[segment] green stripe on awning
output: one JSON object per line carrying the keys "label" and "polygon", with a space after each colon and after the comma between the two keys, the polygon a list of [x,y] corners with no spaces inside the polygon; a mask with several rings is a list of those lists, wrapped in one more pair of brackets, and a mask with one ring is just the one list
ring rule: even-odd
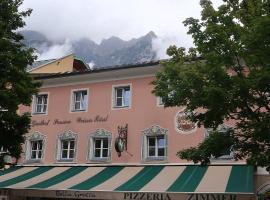
{"label": "green stripe on awning", "polygon": [[168,189],[167,191],[172,192],[194,192],[199,184],[208,168],[208,166],[186,166],[185,170],[181,173],[181,174],[176,180]]}
{"label": "green stripe on awning", "polygon": [[0,176],[7,174],[22,168],[21,166],[19,167],[11,167],[7,169],[1,170],[0,172]]}
{"label": "green stripe on awning", "polygon": [[72,167],[51,178],[48,179],[36,184],[30,186],[27,188],[47,188],[54,185],[64,181],[67,179],[72,177],[86,169],[88,167],[79,166],[75,166],[77,167]]}
{"label": "green stripe on awning", "polygon": [[30,179],[43,173],[53,168],[54,167],[45,166],[47,167],[39,167],[29,172],[24,174],[8,180],[1,182],[0,183],[0,188],[7,187],[14,184]]}
{"label": "green stripe on awning", "polygon": [[158,174],[160,173],[160,171],[165,167],[163,166],[147,166],[132,178],[128,181],[117,188],[116,191],[138,191],[143,187],[150,181]]}
{"label": "green stripe on awning", "polygon": [[226,191],[228,193],[233,192],[242,193],[253,193],[253,173],[254,171],[253,166],[232,166],[232,168],[229,179],[227,184]]}
{"label": "green stripe on awning", "polygon": [[104,169],[100,172],[94,176],[74,186],[68,189],[86,190],[88,190],[100,184],[109,179],[121,171],[124,167],[122,166],[115,166],[113,167],[108,167]]}

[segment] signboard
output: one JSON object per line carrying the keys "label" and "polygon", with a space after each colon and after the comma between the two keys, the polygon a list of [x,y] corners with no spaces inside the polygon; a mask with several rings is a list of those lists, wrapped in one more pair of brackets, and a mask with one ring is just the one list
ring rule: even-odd
{"label": "signboard", "polygon": [[12,196],[37,197],[50,198],[81,199],[91,199],[95,200],[99,199],[108,200],[180,200],[178,199],[185,200],[256,200],[255,195],[251,194],[219,194],[211,193],[207,194],[193,193],[165,193],[143,192],[125,192],[91,191],[84,191],[62,190],[45,190],[19,189],[13,190],[10,191]]}

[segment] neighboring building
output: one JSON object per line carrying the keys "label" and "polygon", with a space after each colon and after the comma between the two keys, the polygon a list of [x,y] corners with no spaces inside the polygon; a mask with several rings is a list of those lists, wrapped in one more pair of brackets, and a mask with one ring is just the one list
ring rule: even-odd
{"label": "neighboring building", "polygon": [[89,66],[80,59],[77,58],[73,55],[75,54],[70,54],[63,57],[57,59],[41,60],[36,61],[31,65],[27,66],[27,72],[34,74],[37,73],[59,73],[72,72],[89,70]]}
{"label": "neighboring building", "polygon": [[[211,130],[198,127],[187,119],[188,113],[184,113],[184,107],[164,108],[162,99],[156,97],[150,92],[154,89],[151,83],[160,67],[159,62],[145,64],[67,73],[47,74],[36,76],[35,80],[44,82],[40,92],[33,97],[32,107],[21,107],[20,112],[32,112],[32,124],[31,129],[27,135],[22,157],[17,166],[0,173],[0,192],[11,199],[45,200],[50,199],[88,199],[165,200],[183,199],[196,200],[228,200],[257,199],[256,192],[264,194],[270,189],[270,177],[263,172],[257,171],[254,177],[254,169],[243,162],[236,162],[232,160],[233,152],[229,150],[221,157],[213,160],[211,166],[199,166],[179,159],[176,155],[177,151],[199,144],[210,134]],[[234,124],[229,122],[219,127],[221,134]]]}

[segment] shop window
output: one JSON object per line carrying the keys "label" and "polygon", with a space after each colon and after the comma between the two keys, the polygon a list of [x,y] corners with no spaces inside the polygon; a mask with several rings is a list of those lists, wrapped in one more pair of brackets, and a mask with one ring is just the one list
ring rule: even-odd
{"label": "shop window", "polygon": [[[232,147],[229,148],[224,150],[221,156],[217,158],[212,158],[215,159],[229,160],[233,159],[233,153],[234,153],[232,149]],[[224,125],[219,125],[217,129],[217,130],[220,134],[224,134],[228,132],[231,128],[232,127],[222,124]],[[205,129],[205,138],[206,138],[210,135],[213,130],[214,129],[209,128],[207,129]]]}
{"label": "shop window", "polygon": [[167,129],[164,129],[157,125],[155,125],[148,129],[146,129],[141,133],[143,133],[142,140],[142,156],[144,161],[161,160],[166,160],[167,158]]}
{"label": "shop window", "polygon": [[43,159],[44,155],[45,141],[45,136],[37,131],[26,138],[26,161],[29,162],[39,162]]}
{"label": "shop window", "polygon": [[90,135],[89,146],[89,159],[90,161],[99,162],[107,162],[111,160],[111,136],[112,134],[108,131],[104,129],[97,129],[95,132]]}
{"label": "shop window", "polygon": [[72,94],[72,102],[71,109],[73,112],[80,111],[85,111],[87,110],[88,102],[88,90],[76,90],[74,91],[73,89]]}
{"label": "shop window", "polygon": [[66,162],[74,162],[76,157],[76,151],[77,135],[71,131],[68,131],[58,135],[57,154],[57,160],[61,162],[61,161]]}
{"label": "shop window", "polygon": [[33,99],[33,114],[47,114],[48,106],[48,93],[41,93],[36,95],[35,95]]}
{"label": "shop window", "polygon": [[117,86],[113,87],[113,97],[114,95],[113,102],[113,107],[116,108],[125,108],[130,107],[131,99],[131,89],[130,85],[125,85],[127,86]]}

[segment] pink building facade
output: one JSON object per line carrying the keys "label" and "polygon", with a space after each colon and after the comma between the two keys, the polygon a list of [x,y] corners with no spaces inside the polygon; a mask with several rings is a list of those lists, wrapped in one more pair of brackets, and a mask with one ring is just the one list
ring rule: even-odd
{"label": "pink building facade", "polygon": [[[16,170],[0,174],[0,193],[7,194],[9,199],[126,199],[158,200],[187,199],[191,200],[208,199],[264,199],[259,195],[267,193],[270,188],[270,177],[261,172],[259,179],[254,176],[253,166],[246,166],[244,162],[234,162],[233,153],[230,149],[217,159],[213,159],[211,165],[202,167],[178,158],[176,154],[179,150],[198,145],[210,134],[211,130],[199,127],[189,121],[183,107],[164,108],[161,98],[157,97],[152,93],[153,87],[151,83],[155,78],[156,72],[162,68],[157,62],[139,65],[94,70],[83,72],[77,72],[57,74],[45,74],[35,77],[35,81],[42,81],[42,86],[38,94],[34,96],[31,107],[21,107],[19,113],[30,112],[32,116],[32,124],[23,146],[24,150]],[[221,133],[231,127],[232,123],[228,122],[219,127]]]}

